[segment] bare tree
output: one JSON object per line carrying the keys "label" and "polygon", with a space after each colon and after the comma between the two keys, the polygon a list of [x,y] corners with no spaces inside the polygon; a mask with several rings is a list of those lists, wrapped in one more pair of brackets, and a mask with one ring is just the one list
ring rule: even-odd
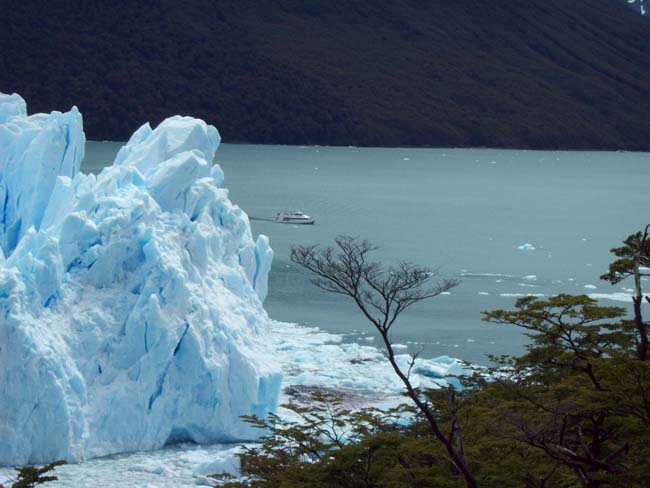
{"label": "bare tree", "polygon": [[458,418],[455,392],[452,386],[448,386],[448,398],[450,426],[448,433],[444,431],[434,408],[412,384],[410,375],[418,354],[413,355],[407,370],[403,370],[397,363],[390,335],[391,330],[400,314],[416,303],[440,295],[459,284],[454,280],[443,280],[436,283],[431,283],[439,272],[404,262],[394,267],[385,268],[378,262],[369,259],[369,254],[378,248],[368,241],[346,236],[339,236],[335,239],[336,247],[301,246],[292,248],[290,256],[292,261],[315,274],[313,283],[322,290],[350,297],[368,320],[372,323],[381,336],[388,360],[405,387],[408,395],[427,421],[435,438],[443,444],[452,463],[462,476],[468,488],[478,487],[464,452],[462,431]]}

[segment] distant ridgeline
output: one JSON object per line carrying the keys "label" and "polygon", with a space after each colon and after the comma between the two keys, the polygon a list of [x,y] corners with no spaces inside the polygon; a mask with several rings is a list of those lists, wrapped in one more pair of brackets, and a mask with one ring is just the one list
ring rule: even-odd
{"label": "distant ridgeline", "polygon": [[69,2],[3,0],[0,18],[0,91],[24,93],[34,111],[67,110],[75,103],[84,114],[84,126],[89,139],[123,140],[145,121],[157,123],[171,114],[190,114],[222,128],[224,140],[260,143],[397,146],[476,146],[537,148],[650,150],[650,21],[628,7],[641,11],[650,0],[531,0],[523,3],[510,0],[449,0],[385,2],[354,0],[333,3],[325,0],[213,0],[138,2],[92,0]]}

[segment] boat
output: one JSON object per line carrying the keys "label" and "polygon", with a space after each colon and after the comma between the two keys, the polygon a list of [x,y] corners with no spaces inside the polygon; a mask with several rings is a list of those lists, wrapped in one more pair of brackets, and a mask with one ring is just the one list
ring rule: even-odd
{"label": "boat", "polygon": [[293,212],[288,212],[278,213],[275,218],[275,222],[281,223],[294,224],[314,224],[315,220],[309,216],[299,211],[295,211]]}

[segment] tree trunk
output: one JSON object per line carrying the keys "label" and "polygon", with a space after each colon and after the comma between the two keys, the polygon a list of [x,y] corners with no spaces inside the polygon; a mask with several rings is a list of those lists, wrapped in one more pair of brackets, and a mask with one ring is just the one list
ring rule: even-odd
{"label": "tree trunk", "polygon": [[643,322],[641,313],[642,297],[637,294],[633,299],[634,315],[634,319],[639,336],[639,341],[637,349],[638,351],[638,359],[644,361],[648,359],[648,353],[649,343],[646,325]]}
{"label": "tree trunk", "polygon": [[[389,361],[394,370],[405,386],[407,390],[408,395],[425,417],[430,425],[435,438],[443,444],[449,456],[451,461],[462,476],[467,488],[478,488],[478,485],[471,471],[463,450],[462,449],[462,439],[455,440],[446,437],[441,431],[433,413],[429,407],[419,398],[408,377],[400,368],[395,360],[393,348],[387,333],[381,332],[382,338],[387,351]],[[455,447],[456,443],[461,446],[460,453]]]}
{"label": "tree trunk", "polygon": [[648,360],[649,341],[647,327],[643,321],[641,308],[643,299],[640,265],[641,265],[641,253],[643,252],[648,235],[648,229],[650,226],[647,226],[639,243],[639,248],[634,257],[634,266],[635,296],[633,299],[634,315],[634,319],[639,335],[638,354],[638,358],[643,361]]}

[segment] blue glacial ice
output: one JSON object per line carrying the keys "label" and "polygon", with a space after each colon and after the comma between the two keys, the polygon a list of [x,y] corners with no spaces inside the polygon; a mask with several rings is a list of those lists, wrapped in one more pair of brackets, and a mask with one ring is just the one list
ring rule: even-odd
{"label": "blue glacial ice", "polygon": [[170,117],[153,130],[147,123],[135,132],[110,166],[96,176],[79,172],[85,144],[81,115],[75,107],[66,113],[26,115],[26,103],[17,95],[0,95],[0,440],[0,465],[15,465],[63,459],[74,461],[121,452],[156,449],[173,442],[190,441],[205,443],[255,438],[253,430],[239,419],[242,414],[262,414],[277,407],[282,375],[266,350],[269,320],[262,306],[273,254],[265,236],[253,239],[247,216],[229,200],[220,167],[211,163],[221,139],[215,128],[190,117]]}

